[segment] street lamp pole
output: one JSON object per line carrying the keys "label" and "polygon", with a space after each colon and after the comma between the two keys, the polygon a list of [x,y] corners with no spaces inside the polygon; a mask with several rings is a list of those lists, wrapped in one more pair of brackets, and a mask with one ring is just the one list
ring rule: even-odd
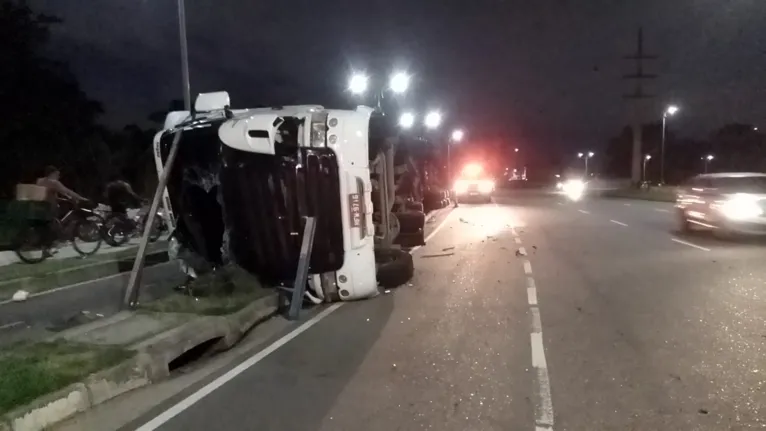
{"label": "street lamp pole", "polygon": [[594,156],[594,152],[590,151],[586,153],[579,152],[581,153],[578,153],[578,158],[583,158],[585,163],[585,176],[587,179],[588,175],[588,159],[593,157]]}
{"label": "street lamp pole", "polygon": [[646,168],[647,162],[651,159],[651,155],[647,154],[644,157],[643,164],[642,177],[644,182],[648,181],[647,180],[646,173]]}
{"label": "street lamp pole", "polygon": [[665,185],[665,151],[666,133],[667,117],[674,115],[679,109],[676,105],[672,105],[667,107],[663,113],[662,120],[661,144],[660,167],[660,184]]}
{"label": "street lamp pole", "polygon": [[708,173],[708,163],[714,159],[714,156],[709,154],[708,156],[703,157],[704,165],[704,173]]}
{"label": "street lamp pole", "polygon": [[178,8],[179,31],[180,35],[180,48],[182,72],[182,82],[184,101],[184,107],[186,111],[191,111],[190,77],[189,74],[188,48],[187,43],[186,24],[185,7],[185,0],[177,0]]}

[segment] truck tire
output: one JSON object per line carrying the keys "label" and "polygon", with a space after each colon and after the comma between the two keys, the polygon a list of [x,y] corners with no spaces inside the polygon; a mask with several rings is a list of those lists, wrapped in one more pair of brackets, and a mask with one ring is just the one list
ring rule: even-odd
{"label": "truck tire", "polygon": [[390,248],[375,248],[376,269],[376,273],[378,284],[385,288],[392,288],[400,286],[408,282],[412,277],[414,273],[414,263],[411,255],[403,250]]}
{"label": "truck tire", "polygon": [[405,208],[410,211],[415,211],[422,212],[424,211],[424,207],[423,203],[419,202],[408,202],[405,204]]}
{"label": "truck tire", "polygon": [[406,212],[401,212],[396,214],[397,219],[398,218],[400,226],[400,233],[414,233],[419,231],[423,229],[425,225],[425,213],[421,211],[408,211]]}

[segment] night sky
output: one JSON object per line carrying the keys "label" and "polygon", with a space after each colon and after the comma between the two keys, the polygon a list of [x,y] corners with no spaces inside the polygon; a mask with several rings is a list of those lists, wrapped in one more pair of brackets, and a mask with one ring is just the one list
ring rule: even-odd
{"label": "night sky", "polygon": [[[352,68],[385,74],[395,67],[408,69],[417,78],[405,104],[418,110],[436,106],[449,115],[447,124],[464,126],[474,137],[501,137],[515,147],[600,147],[626,123],[626,110],[622,95],[631,88],[620,76],[631,71],[632,64],[621,58],[635,50],[637,27],[643,24],[647,51],[661,56],[646,69],[662,75],[647,87],[656,97],[657,118],[664,103],[677,102],[684,111],[672,121],[674,129],[683,135],[702,137],[727,122],[766,123],[766,0],[522,0],[362,1],[340,0],[186,0],[191,66],[192,93],[224,89],[230,92],[234,107],[296,103],[317,103],[346,108],[351,100],[344,92],[347,77]],[[30,5],[64,19],[54,32],[53,54],[69,61],[90,96],[103,102],[107,111],[106,121],[113,125],[143,120],[149,112],[166,108],[169,100],[181,98],[176,0],[35,0]]]}

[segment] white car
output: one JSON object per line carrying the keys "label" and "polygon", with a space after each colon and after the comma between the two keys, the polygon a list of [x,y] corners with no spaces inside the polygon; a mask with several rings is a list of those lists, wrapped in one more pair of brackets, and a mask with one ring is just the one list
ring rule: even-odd
{"label": "white car", "polygon": [[679,187],[676,204],[679,227],[680,231],[688,231],[695,228],[731,233],[754,235],[766,235],[766,173],[716,173],[695,176]]}

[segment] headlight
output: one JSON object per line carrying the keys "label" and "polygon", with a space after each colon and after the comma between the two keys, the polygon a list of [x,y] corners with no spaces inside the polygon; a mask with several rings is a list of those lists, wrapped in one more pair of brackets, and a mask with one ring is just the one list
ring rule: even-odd
{"label": "headlight", "polygon": [[720,210],[725,217],[732,220],[744,220],[758,217],[762,215],[763,211],[758,204],[758,199],[752,196],[745,194],[737,194],[722,203]]}
{"label": "headlight", "polygon": [[494,182],[489,180],[487,180],[479,183],[478,188],[481,193],[490,193],[493,191],[494,187]]}
{"label": "headlight", "polygon": [[585,183],[580,180],[569,180],[564,183],[562,187],[564,192],[570,199],[575,200],[580,200],[585,190]]}
{"label": "headlight", "polygon": [[468,182],[464,180],[457,180],[454,185],[454,189],[456,193],[460,194],[466,192],[468,188]]}

